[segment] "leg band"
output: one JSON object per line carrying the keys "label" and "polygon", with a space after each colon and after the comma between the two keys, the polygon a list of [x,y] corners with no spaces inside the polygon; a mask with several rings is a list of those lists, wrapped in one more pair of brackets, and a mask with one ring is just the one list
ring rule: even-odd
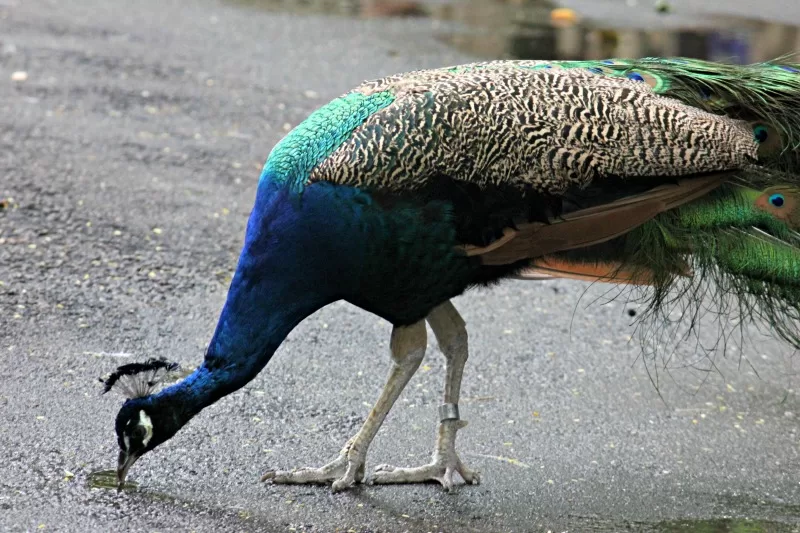
{"label": "leg band", "polygon": [[449,420],[459,420],[459,409],[458,404],[450,403],[444,403],[439,406],[439,411],[440,421],[443,422]]}

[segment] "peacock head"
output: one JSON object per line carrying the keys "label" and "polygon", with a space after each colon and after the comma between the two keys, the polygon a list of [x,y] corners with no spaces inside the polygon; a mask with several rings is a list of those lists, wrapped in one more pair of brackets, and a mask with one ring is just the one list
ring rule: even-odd
{"label": "peacock head", "polygon": [[171,363],[163,359],[150,359],[144,363],[135,363],[121,366],[107,378],[100,380],[105,384],[104,393],[114,388],[127,397],[116,418],[115,428],[120,449],[117,468],[118,489],[121,489],[132,465],[143,455],[169,439],[180,429],[181,424],[177,423],[172,409],[153,394],[156,387],[171,373],[179,369],[178,363]]}

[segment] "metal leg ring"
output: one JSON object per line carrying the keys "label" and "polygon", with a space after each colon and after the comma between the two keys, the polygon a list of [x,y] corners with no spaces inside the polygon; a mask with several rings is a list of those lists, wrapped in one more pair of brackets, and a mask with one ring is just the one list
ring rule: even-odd
{"label": "metal leg ring", "polygon": [[440,421],[443,422],[449,420],[460,420],[459,412],[458,404],[452,403],[446,403],[439,406],[439,411]]}

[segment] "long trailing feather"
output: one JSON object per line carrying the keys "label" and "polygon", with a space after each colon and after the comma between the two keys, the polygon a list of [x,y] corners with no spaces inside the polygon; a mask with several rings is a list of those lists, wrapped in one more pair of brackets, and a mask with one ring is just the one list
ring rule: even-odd
{"label": "long trailing feather", "polygon": [[754,320],[764,320],[781,338],[800,349],[800,240],[796,231],[787,223],[770,215],[746,200],[759,197],[758,192],[727,184],[704,198],[659,215],[603,248],[591,247],[553,255],[555,260],[567,263],[562,268],[568,275],[589,265],[604,264],[613,259],[618,270],[605,273],[605,278],[646,279],[650,288],[645,297],[646,309],[640,319],[670,321],[669,315],[675,305],[683,300],[682,316],[695,317],[712,305],[715,313],[741,324]]}
{"label": "long trailing feather", "polygon": [[500,239],[501,245],[493,244],[482,248],[469,246],[465,247],[467,255],[480,255],[484,264],[491,265],[507,264],[526,259],[538,257],[560,251],[584,247],[612,239],[629,231],[664,211],[707,193],[723,182],[725,175],[714,174],[709,176],[681,181],[676,184],[658,187],[639,195],[624,198],[617,201],[576,211],[545,224],[537,222],[520,225],[518,229]]}

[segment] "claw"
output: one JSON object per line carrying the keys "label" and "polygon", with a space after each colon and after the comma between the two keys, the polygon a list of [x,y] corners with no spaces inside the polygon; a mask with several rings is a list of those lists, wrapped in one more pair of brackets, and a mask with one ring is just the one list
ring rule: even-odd
{"label": "claw", "polygon": [[445,471],[444,475],[440,481],[444,488],[448,492],[453,492],[453,473],[452,469],[447,468]]}
{"label": "claw", "polygon": [[343,491],[351,487],[355,484],[354,481],[350,480],[342,479],[338,479],[332,483],[331,488],[331,492],[335,494],[336,493]]}

